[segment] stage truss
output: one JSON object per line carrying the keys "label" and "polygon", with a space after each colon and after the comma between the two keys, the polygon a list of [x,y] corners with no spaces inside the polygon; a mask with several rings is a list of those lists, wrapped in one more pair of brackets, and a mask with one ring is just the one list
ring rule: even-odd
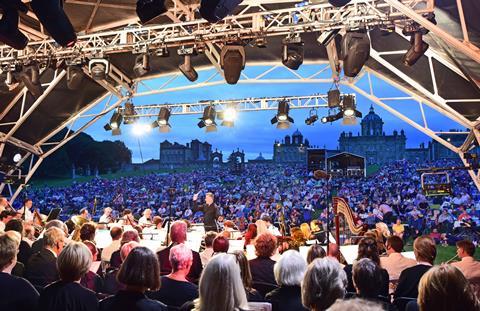
{"label": "stage truss", "polygon": [[[182,74],[174,72],[148,77],[148,79],[165,78],[165,82],[160,87],[150,88],[147,80],[130,78],[113,66],[108,80],[96,81],[107,90],[106,94],[93,101],[35,144],[30,144],[15,138],[15,131],[24,122],[65,75],[65,71],[58,69],[50,82],[44,84],[46,88],[44,94],[38,98],[32,106],[24,109],[27,90],[23,89],[7,106],[0,116],[0,157],[6,143],[14,145],[26,151],[19,162],[7,172],[7,176],[18,176],[22,183],[16,185],[1,183],[0,193],[8,186],[11,202],[15,199],[31,178],[44,159],[53,153],[104,116],[121,107],[124,102],[131,98],[225,84],[217,78],[224,76],[219,64],[219,48],[233,38],[247,40],[270,36],[283,36],[315,31],[324,31],[339,28],[354,27],[360,23],[374,25],[393,21],[400,26],[410,19],[415,20],[445,42],[474,61],[480,64],[480,53],[468,40],[460,41],[423,18],[420,13],[432,11],[434,1],[394,0],[353,0],[357,4],[346,11],[326,4],[320,4],[272,11],[262,10],[256,13],[248,13],[249,3],[243,11],[216,24],[209,24],[202,20],[188,21],[192,16],[192,7],[183,8],[171,17],[175,24],[143,27],[136,25],[119,30],[81,36],[75,48],[66,49],[60,48],[50,40],[31,42],[26,52],[15,51],[5,46],[0,47],[0,64],[4,65],[31,58],[41,61],[53,55],[58,59],[69,59],[104,56],[110,54],[128,51],[139,53],[166,47],[177,47],[194,46],[203,50],[213,65],[195,69],[200,72],[216,70],[206,80],[178,86],[173,82]],[[471,121],[450,107],[449,102],[478,102],[479,98],[459,99],[445,99],[438,92],[433,60],[438,61],[466,80],[465,75],[448,59],[431,48],[427,51],[430,73],[434,86],[434,92],[429,91],[391,64],[384,56],[388,54],[404,54],[405,51],[379,52],[372,47],[370,57],[391,71],[405,84],[413,88],[417,92],[366,66],[355,79],[340,78],[338,74],[338,57],[329,52],[330,61],[304,62],[303,66],[314,66],[319,69],[314,73],[306,76],[285,67],[278,62],[248,62],[248,66],[262,67],[262,72],[253,76],[243,72],[238,84],[306,83],[331,85],[334,81],[355,91],[459,155],[465,166],[469,165],[464,155],[480,143],[480,119]],[[428,107],[452,120],[469,135],[460,147],[440,137],[447,132],[439,132],[430,128],[428,122],[428,111],[423,108]],[[276,98],[265,99],[249,99],[237,102],[237,111],[276,110]],[[297,96],[291,103],[291,108],[322,108],[326,106],[324,95]],[[393,107],[393,102],[408,100],[417,102],[423,122],[417,122]],[[167,104],[173,108],[173,114],[200,114],[206,104],[219,105],[221,111],[223,103],[201,102],[202,103]],[[374,76],[400,90],[408,96],[386,98],[379,95],[372,80]],[[2,128],[13,123],[1,123],[2,119],[14,105],[23,105],[14,127],[4,134]],[[136,110],[147,116],[154,116],[161,105],[147,107],[137,106]],[[291,78],[271,78],[268,74],[276,70],[285,70],[291,74]],[[476,186],[480,190],[480,170],[468,170]],[[67,127],[67,132],[59,141],[52,141],[53,136]],[[361,88],[357,83],[365,78],[368,82],[368,89]],[[326,71],[333,73],[331,78],[320,77]],[[103,105],[100,112],[92,113],[93,108]],[[19,168],[28,163],[26,172]]]}

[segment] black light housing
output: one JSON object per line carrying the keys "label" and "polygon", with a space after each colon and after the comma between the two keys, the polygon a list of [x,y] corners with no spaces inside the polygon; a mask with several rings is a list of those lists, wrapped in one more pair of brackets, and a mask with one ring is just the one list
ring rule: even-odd
{"label": "black light housing", "polygon": [[327,92],[328,106],[330,108],[334,108],[339,106],[341,101],[340,96],[340,91],[337,89],[332,89]]}
{"label": "black light housing", "polygon": [[144,76],[146,74],[150,71],[150,67],[149,56],[148,54],[144,54],[136,57],[135,64],[133,68],[134,74],[138,77]]}
{"label": "black light housing", "polygon": [[278,103],[278,108],[277,113],[275,117],[271,119],[271,124],[276,124],[277,122],[277,128],[280,129],[287,129],[289,128],[291,124],[289,123],[294,123],[294,119],[289,116],[289,106],[288,101],[284,100],[283,100]]}
{"label": "black light housing", "polygon": [[27,12],[27,8],[24,4],[17,0],[15,1],[3,1],[0,3],[0,7],[3,11],[2,17],[0,21],[0,41],[6,44],[15,49],[19,50],[23,50],[27,46],[28,42],[28,38],[20,31],[18,27],[19,17],[19,10],[25,13]]}
{"label": "black light housing", "polygon": [[164,0],[138,0],[136,4],[136,12],[142,24],[144,24],[152,21],[167,11],[167,7],[166,9]]}
{"label": "black light housing", "polygon": [[68,89],[73,90],[78,90],[81,86],[84,76],[84,75],[83,71],[81,67],[76,65],[71,65],[67,67],[67,85]]}
{"label": "black light housing", "polygon": [[342,42],[341,47],[343,58],[343,62],[344,72],[345,76],[350,77],[356,77],[368,59],[370,52],[370,40],[366,32],[356,31],[349,31],[344,35]]}
{"label": "black light housing", "polygon": [[403,57],[402,60],[403,64],[407,66],[413,66],[424,54],[427,50],[428,50],[429,46],[426,42],[423,41],[423,35],[422,33],[418,31],[413,34],[410,39],[411,47],[407,51]]}
{"label": "black light housing", "polygon": [[215,106],[206,106],[204,110],[203,115],[200,119],[200,122],[197,124],[199,128],[206,128],[206,132],[213,132],[217,130],[216,125],[217,125],[215,121],[216,115],[216,111],[214,107]]}
{"label": "black light housing", "polygon": [[283,46],[282,61],[283,65],[293,70],[297,70],[303,64],[304,56],[304,43],[299,36],[292,38],[287,38],[282,41]]}
{"label": "black light housing", "polygon": [[110,122],[105,125],[104,128],[107,131],[112,131],[112,135],[117,136],[121,134],[120,126],[123,120],[123,117],[119,110],[118,110],[114,112],[110,120]]}
{"label": "black light housing", "polygon": [[313,125],[319,119],[318,114],[316,109],[312,109],[311,108],[309,117],[305,120],[305,124],[308,125]]}
{"label": "black light housing", "polygon": [[244,47],[241,45],[224,45],[221,50],[220,61],[221,67],[224,71],[224,75],[225,79],[228,84],[236,84],[240,77],[241,71],[245,68],[245,64],[246,60]]}
{"label": "black light housing", "polygon": [[341,122],[345,125],[353,125],[357,123],[356,119],[362,117],[362,113],[356,109],[355,97],[352,95],[345,95],[343,96],[342,107],[341,111],[343,118],[343,122]]}
{"label": "black light housing", "polygon": [[136,112],[134,104],[129,100],[125,103],[124,107],[124,111],[123,115],[124,119],[124,124],[131,124],[135,123],[138,118],[137,112]]}
{"label": "black light housing", "polygon": [[350,2],[352,0],[328,0],[328,2],[332,5],[336,7],[340,7],[344,6]]}
{"label": "black light housing", "polygon": [[25,86],[28,90],[33,96],[38,97],[43,94],[43,87],[41,86],[39,68],[37,63],[33,63],[29,65],[24,67],[22,71],[18,75],[18,79],[23,82]]}
{"label": "black light housing", "polygon": [[244,0],[201,0],[200,14],[203,18],[212,23],[215,23],[221,20],[234,11],[234,9]]}
{"label": "black light housing", "polygon": [[88,65],[89,71],[93,79],[97,81],[100,80],[105,80],[110,71],[110,64],[108,60],[100,58],[96,58],[90,60]]}
{"label": "black light housing", "polygon": [[159,127],[159,131],[163,133],[169,132],[171,128],[170,123],[169,125],[169,120],[171,113],[170,109],[166,107],[162,107],[159,112],[157,120],[152,123],[152,128]]}
{"label": "black light housing", "polygon": [[195,70],[191,64],[191,56],[189,55],[185,55],[184,58],[184,63],[179,66],[179,69],[189,81],[193,82],[197,80],[198,78],[198,74]]}
{"label": "black light housing", "polygon": [[321,122],[323,123],[327,123],[336,121],[342,118],[344,113],[340,112],[334,115],[330,115],[322,117]]}

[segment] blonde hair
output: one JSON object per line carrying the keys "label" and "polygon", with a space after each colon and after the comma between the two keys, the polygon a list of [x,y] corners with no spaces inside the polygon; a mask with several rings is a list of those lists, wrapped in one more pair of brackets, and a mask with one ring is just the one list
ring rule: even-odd
{"label": "blonde hair", "polygon": [[312,235],[310,227],[308,223],[302,223],[300,226],[300,230],[301,230],[305,238],[305,239],[309,240]]}
{"label": "blonde hair", "polygon": [[51,227],[45,232],[43,240],[44,240],[44,245],[50,247],[55,247],[57,243],[58,243],[65,240],[65,232],[62,230],[56,227]]}
{"label": "blonde hair", "polygon": [[418,261],[425,261],[431,264],[433,264],[436,257],[436,246],[434,240],[428,236],[421,236],[417,238],[416,238],[414,242],[413,247],[414,253],[417,260]]}
{"label": "blonde hair", "polygon": [[268,229],[266,223],[266,222],[262,220],[257,220],[255,223],[255,224],[257,228],[257,237],[262,234],[270,231]]}
{"label": "blonde hair", "polygon": [[20,240],[17,236],[21,235],[17,232],[9,231],[8,232],[0,235],[0,273],[4,269],[10,266],[16,259],[17,253],[19,248]]}
{"label": "blonde hair", "polygon": [[86,245],[80,242],[71,241],[68,245],[67,244],[59,255],[57,261],[57,266],[59,273],[60,277],[63,281],[70,282],[78,281],[80,278],[88,272],[92,263],[92,256],[91,252]]}
{"label": "blonde hair", "polygon": [[461,271],[455,267],[447,264],[433,267],[423,275],[419,283],[419,293],[417,301],[420,311],[442,311],[455,310],[470,311],[479,310],[479,302],[472,291],[467,280]]}
{"label": "blonde hair", "polygon": [[238,309],[248,309],[248,304],[246,295],[240,272],[240,268],[236,261],[236,257],[229,254],[222,253],[214,256],[207,264],[202,273],[199,284],[199,297],[195,302],[195,310],[200,311],[230,311]]}

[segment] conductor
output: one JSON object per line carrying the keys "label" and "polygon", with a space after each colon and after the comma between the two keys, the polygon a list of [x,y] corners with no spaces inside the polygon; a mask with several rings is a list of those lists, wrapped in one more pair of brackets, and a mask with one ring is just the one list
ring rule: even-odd
{"label": "conductor", "polygon": [[218,232],[218,228],[216,222],[217,218],[219,217],[219,213],[218,209],[214,203],[214,196],[212,192],[207,192],[205,199],[205,204],[200,204],[202,205],[197,204],[198,194],[194,194],[193,199],[193,213],[200,211],[204,213],[204,226],[205,232],[212,231]]}

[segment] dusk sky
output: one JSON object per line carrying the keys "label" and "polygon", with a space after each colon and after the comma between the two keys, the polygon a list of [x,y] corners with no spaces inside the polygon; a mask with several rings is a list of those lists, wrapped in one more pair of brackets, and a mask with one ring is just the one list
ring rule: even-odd
{"label": "dusk sky", "polygon": [[[111,113],[85,131],[97,140],[122,140],[132,150],[133,162],[137,163],[141,161],[138,143],[139,138],[144,160],[159,158],[159,143],[165,140],[174,141],[184,144],[196,138],[202,141],[208,141],[214,149],[222,150],[225,158],[235,149],[239,148],[244,150],[248,159],[256,158],[260,152],[267,158],[272,158],[273,142],[293,133],[298,128],[311,145],[325,146],[330,149],[337,149],[339,136],[342,131],[351,132],[355,135],[360,131],[360,118],[355,126],[343,126],[341,120],[331,124],[316,123],[312,126],[308,126],[303,122],[309,114],[309,109],[300,109],[289,112],[296,122],[287,130],[278,130],[275,126],[270,124],[270,119],[275,115],[275,111],[239,112],[234,128],[230,128],[218,126],[218,132],[208,133],[197,127],[199,115],[190,115],[186,116],[174,115],[170,118],[172,129],[170,133],[161,133],[156,129],[138,138],[133,134],[131,125],[122,125],[122,136],[113,136],[102,128],[109,121]],[[134,98],[133,103],[137,106],[149,104],[183,103],[194,103],[201,100],[230,99],[239,99],[251,97],[309,95],[318,93],[325,94],[331,86],[330,84],[297,83],[293,84],[252,84],[222,85]],[[380,107],[374,104],[375,111],[384,121],[384,131],[390,136],[394,129],[404,129],[407,137],[407,147],[417,147],[422,142],[427,142],[430,138]],[[456,123],[426,107],[428,125],[434,130],[461,129]],[[411,100],[390,102],[391,106],[400,111],[421,124],[421,116],[418,103]],[[405,96],[405,94],[376,77],[373,81],[375,93],[383,97]],[[357,94],[357,109],[366,115],[372,102],[368,99]],[[305,77],[318,70],[318,65],[303,65],[297,72]],[[291,74],[281,69],[277,69],[267,77],[273,79],[290,77]],[[145,82],[152,90],[162,84],[166,78],[159,78]],[[250,77],[259,73],[264,68],[250,66],[243,71]],[[369,89],[366,76],[359,81],[357,85],[364,90]],[[199,72],[199,81],[204,80],[212,74],[211,70]],[[186,85],[191,83],[182,76],[176,79],[176,86]],[[354,93],[349,87],[341,86],[340,90],[344,93]],[[327,114],[327,109],[319,109],[318,113],[320,117]],[[318,78],[329,77],[331,73],[327,70]],[[150,123],[155,120],[145,118],[141,122]]]}

